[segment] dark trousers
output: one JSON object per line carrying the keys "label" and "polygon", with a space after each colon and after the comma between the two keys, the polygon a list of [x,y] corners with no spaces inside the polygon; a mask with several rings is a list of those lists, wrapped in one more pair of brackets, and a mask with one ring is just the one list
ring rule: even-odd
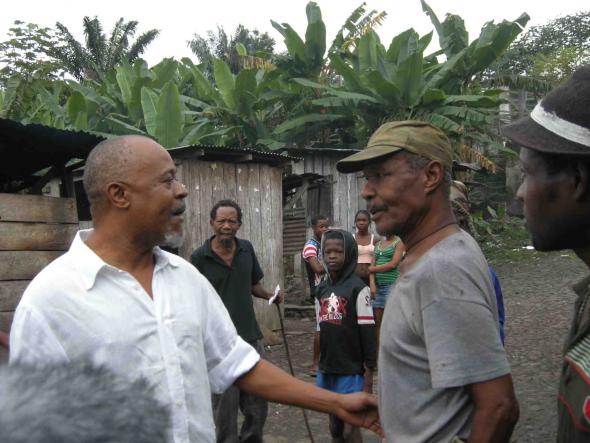
{"label": "dark trousers", "polygon": [[[217,439],[217,443],[262,443],[263,439],[263,429],[267,417],[268,407],[267,401],[249,394],[232,385],[227,391],[220,395],[213,395],[212,401]],[[262,340],[257,340],[250,343],[259,353],[262,357],[264,354],[264,349]],[[239,435],[238,434],[238,408],[242,413],[244,418]]]}

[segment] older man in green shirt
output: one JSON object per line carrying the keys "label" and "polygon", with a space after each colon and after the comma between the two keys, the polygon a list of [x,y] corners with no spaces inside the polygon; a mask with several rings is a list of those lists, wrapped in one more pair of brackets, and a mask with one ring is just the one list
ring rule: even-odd
{"label": "older man in green shirt", "polygon": [[[268,300],[273,295],[262,286],[260,282],[264,275],[258,261],[252,245],[249,241],[237,238],[236,235],[242,223],[242,211],[238,204],[230,200],[222,200],[215,204],[210,213],[210,223],[215,234],[191,255],[191,262],[209,281],[219,294],[241,338],[250,344],[262,355],[264,351],[261,332],[255,317],[252,295]],[[267,414],[268,407],[266,401],[240,390],[235,386],[231,386],[224,394],[213,396],[214,415],[217,431],[217,443],[251,442],[262,442],[263,429]],[[238,436],[237,426],[238,407],[242,412],[245,418]]]}

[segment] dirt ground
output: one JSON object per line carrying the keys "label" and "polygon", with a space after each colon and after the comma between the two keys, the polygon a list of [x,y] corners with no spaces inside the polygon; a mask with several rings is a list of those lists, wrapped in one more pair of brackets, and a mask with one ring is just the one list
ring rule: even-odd
{"label": "dirt ground", "polygon": [[[575,296],[568,287],[571,283],[583,277],[587,272],[585,266],[571,253],[545,255],[531,250],[492,263],[501,280],[504,294],[506,313],[506,348],[512,368],[515,386],[521,410],[521,417],[511,440],[518,443],[533,442],[550,442],[555,440],[556,420],[556,393],[562,343],[569,325]],[[293,407],[271,404],[266,429],[266,441],[270,443],[279,442],[303,442],[308,441],[301,411]],[[285,327],[296,376],[306,381],[314,381],[308,374],[311,357],[313,323],[309,320],[287,318]],[[322,414],[307,412],[316,443],[330,442],[327,417]],[[266,356],[272,361],[288,371],[284,346],[271,347]],[[363,432],[365,442],[379,442],[376,436]]]}

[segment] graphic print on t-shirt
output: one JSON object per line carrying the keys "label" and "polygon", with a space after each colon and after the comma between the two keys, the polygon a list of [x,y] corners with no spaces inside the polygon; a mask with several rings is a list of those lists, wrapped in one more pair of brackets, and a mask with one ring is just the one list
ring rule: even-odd
{"label": "graphic print on t-shirt", "polygon": [[336,324],[341,324],[343,318],[346,317],[347,311],[346,307],[348,302],[346,298],[337,296],[332,291],[331,296],[321,299],[320,304],[319,322],[326,322]]}

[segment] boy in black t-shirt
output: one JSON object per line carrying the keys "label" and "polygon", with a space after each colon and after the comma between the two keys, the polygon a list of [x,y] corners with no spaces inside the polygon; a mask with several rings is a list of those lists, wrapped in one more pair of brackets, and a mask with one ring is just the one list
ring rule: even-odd
{"label": "boy in black t-shirt", "polygon": [[[351,234],[342,230],[329,230],[322,236],[322,246],[323,262],[328,276],[316,287],[316,302],[319,312],[317,320],[320,331],[320,360],[316,383],[320,387],[339,393],[349,393],[362,391],[371,392],[376,353],[375,326],[371,305],[370,290],[355,273],[358,253],[356,242]],[[330,415],[330,430],[333,441],[357,442],[362,440],[359,429],[346,425],[335,416]]]}

